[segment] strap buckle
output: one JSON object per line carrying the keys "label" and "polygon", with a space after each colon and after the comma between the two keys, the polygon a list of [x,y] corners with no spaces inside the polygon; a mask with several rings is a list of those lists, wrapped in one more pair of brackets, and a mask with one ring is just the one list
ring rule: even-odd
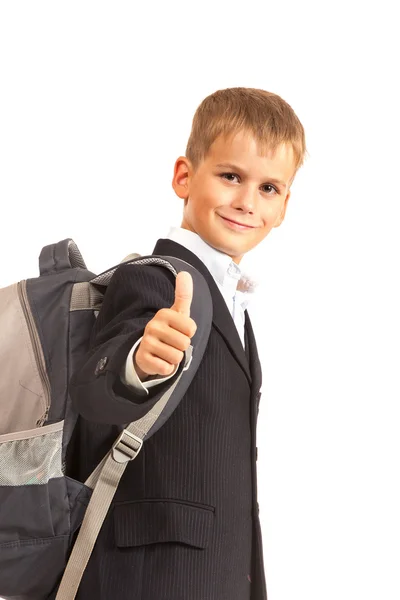
{"label": "strap buckle", "polygon": [[115,461],[119,463],[124,463],[132,460],[136,458],[141,449],[143,444],[143,440],[132,433],[125,429],[124,429],[113,445],[112,448],[112,456]]}

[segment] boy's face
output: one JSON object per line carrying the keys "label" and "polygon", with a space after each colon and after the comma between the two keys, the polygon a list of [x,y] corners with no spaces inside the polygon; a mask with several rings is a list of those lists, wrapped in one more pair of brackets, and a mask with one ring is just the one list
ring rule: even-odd
{"label": "boy's face", "polygon": [[[178,196],[185,200],[181,227],[197,233],[204,241],[218,250],[230,256],[235,263],[239,264],[245,253],[259,244],[268,234],[272,228],[280,225],[283,220],[290,195],[289,189],[294,175],[295,167],[292,145],[281,144],[273,155],[263,156],[259,154],[256,139],[249,133],[242,131],[229,138],[218,137],[211,146],[207,155],[195,171],[187,157],[179,157],[175,163],[173,187]],[[242,228],[231,221],[248,226]]]}

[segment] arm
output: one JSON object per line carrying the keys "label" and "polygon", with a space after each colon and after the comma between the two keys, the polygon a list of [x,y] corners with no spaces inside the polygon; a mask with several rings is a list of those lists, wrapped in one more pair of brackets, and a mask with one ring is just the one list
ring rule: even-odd
{"label": "arm", "polygon": [[140,392],[123,384],[120,377],[121,371],[133,346],[143,336],[146,325],[161,308],[171,306],[174,301],[174,276],[162,267],[139,265],[121,265],[114,274],[107,289],[99,315],[92,333],[89,352],[84,358],[79,368],[73,373],[70,383],[70,392],[74,408],[87,420],[101,423],[116,424],[125,424],[140,418],[150,410],[172,383],[172,378],[177,376],[183,368],[183,360],[174,375],[152,387],[145,396]]}

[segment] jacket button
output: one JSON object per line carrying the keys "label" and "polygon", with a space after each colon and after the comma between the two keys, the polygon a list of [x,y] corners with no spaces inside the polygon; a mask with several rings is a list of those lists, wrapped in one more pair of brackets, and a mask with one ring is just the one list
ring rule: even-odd
{"label": "jacket button", "polygon": [[102,357],[98,362],[95,369],[95,375],[97,376],[102,372],[103,372],[108,362],[108,357]]}

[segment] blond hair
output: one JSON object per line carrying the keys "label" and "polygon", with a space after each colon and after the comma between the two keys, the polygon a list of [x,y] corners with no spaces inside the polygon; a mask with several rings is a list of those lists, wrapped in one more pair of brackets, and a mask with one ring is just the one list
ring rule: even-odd
{"label": "blond hair", "polygon": [[254,135],[262,153],[275,150],[281,143],[288,143],[292,145],[295,161],[295,174],[302,165],[307,152],[306,148],[304,128],[289,104],[276,94],[261,89],[237,87],[219,90],[206,97],[198,107],[193,118],[192,127],[186,149],[186,155],[195,169],[205,157],[213,142],[221,135],[226,137],[243,130],[247,131]]}

